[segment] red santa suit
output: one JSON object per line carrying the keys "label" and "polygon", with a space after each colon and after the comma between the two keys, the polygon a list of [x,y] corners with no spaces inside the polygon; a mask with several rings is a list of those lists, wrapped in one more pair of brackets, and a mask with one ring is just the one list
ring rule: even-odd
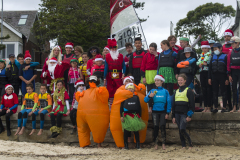
{"label": "red santa suit", "polygon": [[13,111],[13,113],[17,113],[16,112],[18,108],[16,107],[15,109],[14,106],[15,105],[17,104],[18,106],[18,96],[14,93],[13,93],[9,95],[6,93],[5,95],[4,93],[1,104],[3,105],[3,110],[7,110],[9,109]]}
{"label": "red santa suit", "polygon": [[[116,91],[123,83],[121,77],[122,79],[122,74],[125,74],[126,68],[125,63],[123,59],[123,56],[120,52],[118,55],[117,59],[113,59],[110,52],[106,55],[105,64],[104,75],[104,79],[106,79],[107,83],[107,89],[109,93],[109,98],[113,98]],[[113,48],[117,46],[117,43],[115,39],[108,39],[108,46],[111,48]]]}
{"label": "red santa suit", "polygon": [[[67,62],[59,62],[62,64],[56,64],[56,66],[54,70],[55,71],[50,71],[49,67],[47,71],[42,73],[41,77],[44,81],[46,78],[49,85],[50,83],[50,89],[53,93],[55,90],[56,85],[55,85],[58,80],[64,80],[64,71],[70,67],[70,64]],[[50,59],[49,62],[53,62],[57,63],[57,59],[54,57]],[[42,76],[46,73],[47,73],[46,77],[44,77]]]}

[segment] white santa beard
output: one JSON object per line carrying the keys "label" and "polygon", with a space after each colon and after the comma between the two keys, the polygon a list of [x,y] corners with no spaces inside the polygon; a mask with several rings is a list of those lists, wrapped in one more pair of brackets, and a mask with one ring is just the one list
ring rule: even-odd
{"label": "white santa beard", "polygon": [[118,50],[114,51],[110,51],[111,58],[114,60],[117,60],[119,55],[119,54]]}
{"label": "white santa beard", "polygon": [[58,64],[56,63],[53,65],[49,64],[48,67],[48,71],[53,74],[56,66]]}

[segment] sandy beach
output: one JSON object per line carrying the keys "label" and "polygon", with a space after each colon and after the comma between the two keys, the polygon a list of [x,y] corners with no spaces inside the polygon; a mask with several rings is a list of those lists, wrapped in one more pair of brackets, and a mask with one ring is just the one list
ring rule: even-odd
{"label": "sandy beach", "polygon": [[142,151],[136,150],[133,145],[134,144],[130,145],[131,149],[126,151],[127,150],[118,149],[113,145],[109,146],[109,144],[103,144],[103,148],[99,149],[94,145],[90,147],[86,148],[81,148],[77,146],[68,146],[64,144],[59,144],[55,145],[47,144],[34,143],[20,142],[6,141],[0,140],[0,150],[1,160],[10,160],[31,159],[42,160],[49,159],[53,160],[62,159],[95,159],[93,160],[100,159],[104,160],[119,159],[123,160],[136,159],[146,159],[177,160],[185,159],[208,160],[212,160],[216,159],[220,160],[229,159],[240,159],[240,148],[230,147],[208,146],[196,146],[191,150],[183,150],[180,145],[168,145],[166,150],[159,149],[155,150],[152,145],[143,145]]}

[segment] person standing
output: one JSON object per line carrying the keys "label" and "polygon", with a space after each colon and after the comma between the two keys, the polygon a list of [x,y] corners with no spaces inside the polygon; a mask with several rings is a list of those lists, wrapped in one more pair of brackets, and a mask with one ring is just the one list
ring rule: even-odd
{"label": "person standing", "polygon": [[132,43],[126,43],[125,46],[127,53],[127,54],[124,58],[125,63],[126,67],[126,71],[125,75],[128,75],[129,73],[129,61],[130,57],[133,53],[132,50],[133,52],[133,48]]}
{"label": "person standing", "polygon": [[220,85],[221,94],[223,102],[223,108],[221,112],[226,112],[226,86],[229,82],[228,83],[227,68],[227,55],[223,53],[222,52],[222,45],[219,43],[215,43],[213,46],[214,51],[209,65],[208,76],[208,81],[209,85],[212,85],[213,95],[213,103],[215,108],[213,111],[213,113],[217,113],[218,111],[218,99],[219,87]]}
{"label": "person standing", "polygon": [[237,87],[238,83],[240,86],[240,44],[240,38],[236,36],[235,36],[231,38],[230,44],[232,45],[232,49],[234,49],[228,54],[227,61],[227,68],[229,76],[229,82],[233,83],[232,84],[233,98],[233,109],[229,112],[235,112],[237,108],[237,104],[238,94],[237,95],[238,85]]}
{"label": "person standing", "polygon": [[141,72],[140,70],[142,62],[143,56],[148,52],[146,51],[142,48],[142,39],[140,37],[136,37],[138,38],[135,38],[134,45],[136,47],[136,51],[130,56],[129,63],[129,72],[134,78],[135,84],[138,85],[140,83],[141,79]]}
{"label": "person standing", "polygon": [[80,46],[76,46],[74,49],[75,56],[73,57],[76,58],[78,61],[78,67],[82,65],[84,63],[82,59],[82,56],[83,52],[84,52],[82,47]]}

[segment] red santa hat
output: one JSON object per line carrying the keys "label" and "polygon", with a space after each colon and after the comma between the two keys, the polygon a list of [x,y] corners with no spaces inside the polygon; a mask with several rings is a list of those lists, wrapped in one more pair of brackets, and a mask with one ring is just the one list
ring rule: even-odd
{"label": "red santa hat", "polygon": [[106,49],[110,52],[110,50],[108,46],[108,45],[103,48]]}
{"label": "red santa hat", "polygon": [[49,61],[49,62],[53,62],[57,63],[58,62],[56,58],[54,57],[52,57]]}
{"label": "red santa hat", "polygon": [[158,79],[164,82],[165,82],[165,80],[163,76],[161,75],[156,75],[154,79],[154,80]]}
{"label": "red santa hat", "polygon": [[124,78],[123,84],[125,84],[126,80],[130,80],[132,82],[134,81],[128,76]]}
{"label": "red santa hat", "polygon": [[25,53],[24,60],[28,59],[32,60],[29,50],[26,50]]}
{"label": "red santa hat", "polygon": [[134,81],[134,77],[132,76],[128,76],[130,77],[132,81]]}
{"label": "red santa hat", "polygon": [[13,89],[15,88],[10,84],[6,84],[5,86],[5,90],[6,90],[11,87]]}
{"label": "red santa hat", "polygon": [[53,50],[56,48],[58,48],[61,52],[62,55],[62,50],[60,46],[59,47],[58,45],[54,47]]}
{"label": "red santa hat", "polygon": [[81,80],[77,80],[75,83],[75,87],[77,87],[79,85],[84,85],[84,82]]}
{"label": "red santa hat", "polygon": [[201,49],[204,48],[211,48],[208,41],[202,41],[201,44]]}
{"label": "red santa hat", "polygon": [[224,32],[224,36],[229,36],[233,37],[234,35],[233,31],[229,29],[228,29]]}
{"label": "red santa hat", "polygon": [[72,48],[73,51],[74,49],[73,50],[74,44],[72,42],[68,42],[65,44],[65,48],[69,47]]}
{"label": "red santa hat", "polygon": [[111,49],[112,48],[116,48],[117,46],[117,42],[115,38],[111,39],[110,37],[108,40],[108,45],[107,46]]}
{"label": "red santa hat", "polygon": [[103,59],[102,55],[99,54],[95,56],[95,62],[98,61],[103,61]]}

